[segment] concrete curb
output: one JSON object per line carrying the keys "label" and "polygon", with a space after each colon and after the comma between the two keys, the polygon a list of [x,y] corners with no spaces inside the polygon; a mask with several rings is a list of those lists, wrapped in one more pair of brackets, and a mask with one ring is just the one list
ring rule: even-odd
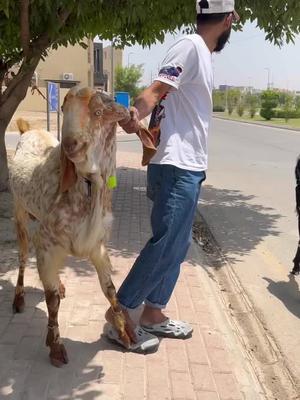
{"label": "concrete curb", "polygon": [[[249,378],[252,374],[252,381],[255,385],[256,392],[259,398],[272,398],[276,394],[281,398],[297,398],[297,384],[294,380],[290,370],[282,353],[275,340],[265,326],[241,283],[230,262],[225,256],[208,223],[198,209],[196,213],[193,229],[193,238],[200,248],[199,252],[204,253],[205,261],[204,265],[214,266],[207,270],[219,301],[220,305],[215,312],[215,316],[223,307],[225,318],[236,338],[235,343],[239,343],[240,353],[234,353],[237,358],[237,362],[241,363],[240,358],[243,353],[245,362],[248,364]],[[237,375],[240,385],[242,384],[241,376]],[[233,340],[232,334],[228,336]],[[247,398],[252,395],[249,392]],[[239,317],[243,315],[242,319]]]}

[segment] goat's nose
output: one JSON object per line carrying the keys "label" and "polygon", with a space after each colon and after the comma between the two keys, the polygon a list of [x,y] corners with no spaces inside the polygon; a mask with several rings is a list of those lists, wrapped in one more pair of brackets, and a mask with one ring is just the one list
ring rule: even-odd
{"label": "goat's nose", "polygon": [[75,151],[78,146],[78,141],[76,139],[69,137],[67,137],[63,139],[62,142],[64,150],[68,153],[71,153]]}

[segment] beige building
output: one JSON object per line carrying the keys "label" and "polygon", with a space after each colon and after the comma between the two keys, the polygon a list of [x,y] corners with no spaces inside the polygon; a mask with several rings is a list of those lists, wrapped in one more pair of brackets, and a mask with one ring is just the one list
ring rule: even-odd
{"label": "beige building", "polygon": [[[60,84],[60,97],[62,101],[69,88],[77,84],[83,86],[96,87],[111,91],[111,46],[104,48],[101,43],[95,43],[91,40],[86,40],[87,49],[78,44],[66,47],[61,46],[56,50],[51,50],[45,60],[40,62],[35,72],[32,82],[32,86],[36,85],[42,93],[46,96],[46,91],[47,81],[53,81]],[[27,95],[23,102],[19,106],[18,110],[23,111],[46,111],[46,100],[35,90],[33,95],[29,87]],[[115,67],[122,64],[123,51],[114,49],[114,55],[115,59],[114,63]]]}
{"label": "beige building", "polygon": [[[112,90],[111,84],[112,80],[111,81],[112,63],[112,46],[108,46],[103,49],[103,71],[105,76],[106,74],[107,78],[107,87],[106,89],[110,94]],[[123,64],[123,50],[119,49],[113,48],[113,53],[114,59],[113,63],[114,65],[114,69],[118,66],[122,66]]]}
{"label": "beige building", "polygon": [[36,74],[38,82],[38,86],[41,87],[45,86],[45,80],[60,81],[61,87],[70,87],[76,83],[85,86],[93,86],[93,75],[94,71],[93,64],[93,42],[90,40],[86,40],[85,43],[88,47],[86,49],[78,44],[66,47],[61,46],[56,50],[51,50],[48,56],[45,60],[40,62],[36,70]]}

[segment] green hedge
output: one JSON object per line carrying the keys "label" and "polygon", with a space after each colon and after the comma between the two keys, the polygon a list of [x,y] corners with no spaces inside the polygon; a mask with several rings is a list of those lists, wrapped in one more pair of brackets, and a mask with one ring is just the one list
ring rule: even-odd
{"label": "green hedge", "polygon": [[292,110],[288,111],[282,110],[273,110],[273,117],[276,118],[281,118],[285,119],[286,118],[291,119],[295,119],[300,118],[300,111],[298,110]]}
{"label": "green hedge", "polygon": [[213,112],[225,112],[225,107],[223,106],[219,106],[217,105],[213,107]]}
{"label": "green hedge", "polygon": [[267,108],[262,108],[260,111],[260,116],[265,119],[268,120],[270,120],[275,117],[275,115],[274,117],[275,111],[273,109]]}

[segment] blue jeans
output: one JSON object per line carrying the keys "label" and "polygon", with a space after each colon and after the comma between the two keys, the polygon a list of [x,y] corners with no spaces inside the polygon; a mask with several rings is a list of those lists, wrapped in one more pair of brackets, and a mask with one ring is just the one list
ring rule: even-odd
{"label": "blue jeans", "polygon": [[150,164],[147,173],[147,195],[154,202],[151,217],[151,224],[153,235],[141,252],[119,290],[117,296],[122,306],[130,309],[134,309],[143,303],[159,309],[165,308],[172,294],[180,272],[180,265],[184,260],[191,242],[192,226],[201,186],[206,176],[204,171],[195,172],[181,169],[171,165]]}

